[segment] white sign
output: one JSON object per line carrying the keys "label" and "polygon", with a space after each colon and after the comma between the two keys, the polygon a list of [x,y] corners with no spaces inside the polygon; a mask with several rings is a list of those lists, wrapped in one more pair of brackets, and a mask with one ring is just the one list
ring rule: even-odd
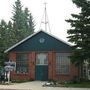
{"label": "white sign", "polygon": [[16,69],[16,62],[8,61],[10,62],[5,62],[5,68],[4,66],[5,70],[6,71],[12,71]]}
{"label": "white sign", "polygon": [[16,62],[8,61],[10,62],[5,62],[5,65],[8,66],[14,66],[12,67],[16,66]]}
{"label": "white sign", "polygon": [[4,69],[5,67],[5,71],[13,71],[14,69],[14,67],[12,66],[5,66]]}

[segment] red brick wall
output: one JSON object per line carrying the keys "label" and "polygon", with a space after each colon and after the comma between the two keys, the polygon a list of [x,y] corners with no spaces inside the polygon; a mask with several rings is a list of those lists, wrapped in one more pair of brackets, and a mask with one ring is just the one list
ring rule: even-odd
{"label": "red brick wall", "polygon": [[56,56],[55,52],[53,56],[54,56],[54,76],[53,80],[55,80],[65,81],[74,80],[72,79],[76,76],[78,76],[78,69],[75,65],[71,63],[70,66],[70,73],[67,75],[57,75],[56,72],[56,60],[55,62],[56,58],[55,54]]}
{"label": "red brick wall", "polygon": [[49,70],[48,71],[48,76],[49,80],[57,80],[66,81],[64,80],[68,81],[66,80],[71,80],[76,76],[78,76],[78,69],[75,65],[71,63],[70,68],[70,74],[66,75],[57,75],[56,72],[56,53],[54,52],[49,52],[48,55],[49,63],[49,67],[48,65],[49,69],[48,67]]}
{"label": "red brick wall", "polygon": [[52,53],[53,57],[53,80],[56,80],[57,79],[56,74],[56,53],[54,52],[52,52],[53,54]]}
{"label": "red brick wall", "polygon": [[[56,72],[56,53],[54,52],[49,51],[48,54],[48,79],[51,80],[61,80],[62,81],[69,80],[73,79],[74,76],[78,76],[78,68],[75,67],[75,65],[71,64],[70,69],[70,74],[68,75],[57,75]],[[29,58],[28,64],[29,68],[28,66],[29,72],[26,74],[17,74],[15,71],[11,72],[11,79],[14,80],[35,80],[35,67],[36,53],[34,52],[29,52],[28,55],[28,60]],[[9,55],[9,59],[15,61],[16,61],[16,53],[14,52],[10,52]]]}
{"label": "red brick wall", "polygon": [[31,55],[30,68],[30,78],[31,80],[35,80],[35,62],[36,56],[35,52],[32,52]]}
{"label": "red brick wall", "polygon": [[29,53],[28,56],[29,61],[28,62],[28,76],[30,80],[31,77],[31,53]]}
{"label": "red brick wall", "polygon": [[[11,80],[29,80],[30,78],[30,72],[26,74],[17,74],[16,71],[12,71],[11,74]],[[15,61],[16,63],[16,52],[10,52],[9,55],[9,59]],[[29,56],[29,55],[28,54],[28,56]]]}
{"label": "red brick wall", "polygon": [[48,79],[51,80],[53,79],[53,54],[54,53],[50,52],[48,54]]}
{"label": "red brick wall", "polygon": [[53,52],[49,52],[48,55],[48,79],[51,80],[56,80],[57,79],[56,76],[56,63],[55,58],[56,60],[55,56],[56,58],[55,53],[56,52],[51,51]]}
{"label": "red brick wall", "polygon": [[62,81],[66,81],[73,80],[75,76],[78,76],[78,68],[74,66],[76,65],[72,64],[71,63],[70,70],[70,74],[66,75],[56,75],[57,79],[58,80]]}

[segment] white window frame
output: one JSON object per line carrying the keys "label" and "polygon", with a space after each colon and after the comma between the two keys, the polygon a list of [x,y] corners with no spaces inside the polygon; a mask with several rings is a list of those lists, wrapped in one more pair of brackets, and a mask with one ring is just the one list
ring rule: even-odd
{"label": "white window frame", "polygon": [[[36,60],[36,65],[48,65],[48,54],[46,53],[37,53]],[[40,57],[40,55],[41,55],[41,56]],[[45,56],[44,57],[44,55],[45,55]],[[39,58],[40,58],[40,59],[39,60]],[[41,58],[42,58],[42,59],[41,60]],[[45,58],[45,59],[44,60],[44,58]],[[46,62],[45,63],[45,61],[46,61]]]}

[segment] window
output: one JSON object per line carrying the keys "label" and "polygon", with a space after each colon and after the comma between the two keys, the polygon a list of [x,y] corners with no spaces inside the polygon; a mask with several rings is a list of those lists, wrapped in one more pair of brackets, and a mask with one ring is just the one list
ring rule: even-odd
{"label": "window", "polygon": [[37,54],[36,65],[48,65],[48,58],[46,57],[48,57],[46,53],[39,53]]}
{"label": "window", "polygon": [[45,39],[44,38],[40,38],[39,41],[40,43],[44,43],[45,41]]}
{"label": "window", "polygon": [[67,57],[71,54],[65,53],[57,53],[56,56],[56,73],[59,74],[69,74],[70,70],[70,59]]}
{"label": "window", "polygon": [[16,72],[19,73],[27,73],[28,71],[28,55],[23,53],[17,53],[16,56]]}

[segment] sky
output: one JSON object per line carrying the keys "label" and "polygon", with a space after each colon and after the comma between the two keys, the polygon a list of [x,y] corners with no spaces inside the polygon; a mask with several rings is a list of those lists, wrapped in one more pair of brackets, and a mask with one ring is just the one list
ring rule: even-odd
{"label": "sky", "polygon": [[[69,40],[65,37],[69,36],[67,34],[67,30],[70,29],[70,25],[64,20],[71,18],[71,14],[73,13],[77,14],[75,13],[79,13],[80,10],[76,7],[77,6],[73,4],[71,0],[21,0],[21,2],[24,8],[27,7],[28,7],[29,11],[31,12],[34,19],[36,25],[35,29],[36,33],[40,28],[40,24],[42,20],[43,21],[42,17],[43,15],[45,5],[44,7],[44,5],[45,1],[47,3],[46,7],[47,5],[46,9],[47,8],[48,21],[50,28],[50,30],[47,30],[48,32],[61,39],[67,42]],[[7,21],[11,20],[13,9],[13,5],[16,0],[1,0],[0,3],[0,20],[3,19],[6,21]],[[43,26],[41,23],[41,27]],[[44,29],[43,27],[42,29]]]}

